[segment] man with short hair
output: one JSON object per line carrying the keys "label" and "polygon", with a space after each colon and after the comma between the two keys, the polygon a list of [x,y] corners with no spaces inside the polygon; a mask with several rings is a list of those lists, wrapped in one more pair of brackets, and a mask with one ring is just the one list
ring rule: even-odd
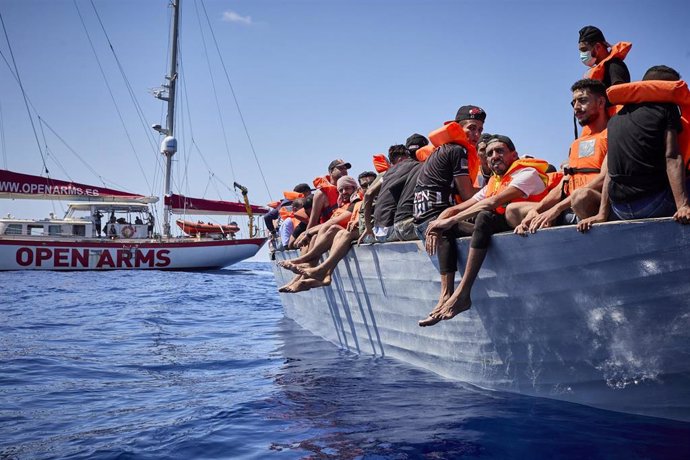
{"label": "man with short hair", "polygon": [[364,171],[358,175],[358,182],[362,190],[365,191],[368,189],[377,177],[376,173],[372,171]]}
{"label": "man with short hair", "polygon": [[[686,224],[690,221],[690,204],[687,197],[685,166],[679,151],[677,139],[681,126],[678,105],[666,103],[635,103],[626,105],[609,121],[608,128],[609,151],[607,157],[608,173],[604,181],[602,197],[598,214],[579,223],[578,230],[586,233],[594,223],[606,221],[611,213],[614,220],[625,220],[673,216],[676,221]],[[680,79],[678,72],[668,66],[654,66],[645,73],[643,80],[666,80],[675,81]]]}
{"label": "man with short hair", "polygon": [[[413,210],[415,230],[420,239],[424,240],[427,226],[443,212],[452,205],[452,195],[457,192],[464,203],[472,197],[475,191],[469,169],[469,154],[468,149],[456,143],[449,143],[440,146],[430,155],[422,165],[417,179],[413,204]],[[444,232],[441,238],[438,253],[438,263],[441,276],[441,291],[437,307],[443,305],[451,294],[457,269],[457,249],[454,241],[458,235],[453,227]],[[446,124],[455,122],[459,124],[471,145],[476,145],[483,130],[486,112],[478,106],[467,105],[459,108],[453,121],[446,122]]]}
{"label": "man with short hair", "polygon": [[[359,237],[359,242],[363,242],[368,235],[376,242],[396,241],[393,227],[397,203],[408,173],[417,163],[413,160],[407,147],[400,144],[391,146],[388,151],[388,158],[391,165],[379,181],[366,192],[362,206],[364,218],[364,231]],[[376,199],[376,207],[372,206]],[[372,207],[373,209],[373,225],[372,222]]]}
{"label": "man with short hair", "polygon": [[506,216],[512,223],[521,222],[515,228],[515,233],[522,235],[555,225],[569,225],[598,213],[602,187],[606,173],[605,159],[608,149],[607,128],[608,118],[606,110],[606,88],[600,80],[582,79],[574,83],[571,88],[574,116],[582,127],[587,127],[587,134],[583,133],[570,146],[568,165],[563,169],[566,175],[560,185],[555,187],[538,203],[524,202],[511,204],[507,207]]}
{"label": "man with short hair", "polygon": [[426,232],[426,248],[431,256],[440,249],[439,242],[442,233],[459,225],[467,224],[467,220],[475,218],[474,226],[471,232],[472,239],[465,269],[459,286],[444,302],[437,304],[426,319],[419,322],[419,326],[431,326],[442,320],[448,320],[471,307],[471,289],[486,255],[493,234],[512,229],[504,215],[506,204],[515,201],[536,200],[545,192],[547,179],[545,172],[549,164],[542,160],[519,158],[511,138],[501,135],[495,135],[489,141],[487,147],[487,157],[493,173],[488,184],[468,200],[447,210],[436,220],[430,223]]}
{"label": "man with short hair", "polygon": [[487,161],[486,154],[486,148],[488,141],[492,136],[491,134],[487,133],[482,133],[477,144],[477,155],[480,161],[480,169],[474,184],[475,188],[480,189],[486,184],[492,173]]}

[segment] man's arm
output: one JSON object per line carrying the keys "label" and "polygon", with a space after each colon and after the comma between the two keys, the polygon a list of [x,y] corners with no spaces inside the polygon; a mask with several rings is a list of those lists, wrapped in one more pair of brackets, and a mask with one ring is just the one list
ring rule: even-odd
{"label": "man's arm", "polygon": [[469,175],[462,175],[454,177],[455,186],[463,202],[467,201],[476,193]]}
{"label": "man's arm", "polygon": [[438,243],[438,239],[441,233],[459,223],[474,217],[482,211],[489,210],[494,210],[500,206],[514,199],[524,197],[524,193],[519,189],[513,186],[508,186],[507,188],[496,195],[483,199],[479,201],[469,200],[455,207],[459,208],[466,204],[465,209],[448,218],[439,218],[428,225],[426,233],[426,240],[425,247],[430,256],[435,254]]}
{"label": "man's arm", "polygon": [[685,184],[686,180],[685,167],[682,156],[679,154],[677,139],[677,132],[672,129],[667,129],[665,133],[666,161],[666,168],[670,186],[672,191],[677,210],[673,217],[677,221],[683,224],[690,223],[690,207],[688,201],[686,186]]}
{"label": "man's arm", "polygon": [[379,194],[383,182],[382,177],[384,176],[379,176],[382,178],[378,178],[371,184],[366,192],[361,206],[364,217],[365,232],[358,238],[358,244],[362,242],[367,235],[374,235],[372,224],[373,206],[374,200]]}
{"label": "man's arm", "polygon": [[314,194],[311,213],[308,221],[307,228],[312,228],[318,224],[321,216],[321,214],[327,205],[328,199],[326,194],[321,190],[317,190]]}

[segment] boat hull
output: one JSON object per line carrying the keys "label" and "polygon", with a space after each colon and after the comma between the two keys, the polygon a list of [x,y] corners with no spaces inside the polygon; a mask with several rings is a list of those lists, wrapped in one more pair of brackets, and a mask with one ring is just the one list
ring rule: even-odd
{"label": "boat hull", "polygon": [[149,240],[144,241],[138,240],[81,239],[69,241],[54,239],[1,238],[0,243],[0,270],[142,270],[146,269],[171,270],[223,268],[251,257],[255,255],[265,242],[265,238],[227,240],[197,240],[193,239]]}
{"label": "boat hull", "polygon": [[[416,325],[436,303],[441,288],[435,258],[430,260],[419,242],[393,243],[354,248],[338,266],[331,286],[296,294],[281,294],[285,314],[307,329],[351,351],[394,357],[448,377],[486,388],[569,401],[617,411],[690,421],[690,227],[665,219],[597,225],[588,235],[578,234],[573,227],[554,228],[523,238],[510,234],[496,235],[473,290],[473,307],[452,320],[425,329]],[[469,241],[465,238],[458,240],[460,266],[464,267]],[[293,274],[274,265],[277,284],[287,283]],[[288,253],[276,253],[277,261],[295,255]]]}

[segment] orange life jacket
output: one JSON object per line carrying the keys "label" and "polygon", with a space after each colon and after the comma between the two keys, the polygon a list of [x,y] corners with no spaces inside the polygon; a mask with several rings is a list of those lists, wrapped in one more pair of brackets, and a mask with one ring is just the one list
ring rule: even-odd
{"label": "orange life jacket", "polygon": [[[549,178],[545,172],[548,168],[548,162],[539,159],[529,158],[515,160],[504,175],[500,176],[495,174],[491,176],[486,187],[486,198],[497,195],[509,187],[512,178],[512,174],[524,168],[534,168],[539,174],[546,187],[549,183]],[[519,197],[512,200],[512,202],[521,202],[525,201],[534,202],[539,202],[548,193],[549,189],[545,187],[545,190],[536,195],[531,195],[525,198]],[[505,208],[508,203],[504,204],[496,208],[494,211],[500,214],[505,214]]]}
{"label": "orange life jacket", "polygon": [[277,208],[280,204],[280,201],[275,201],[267,204],[267,207],[269,207],[273,209]]}
{"label": "orange life jacket", "polygon": [[292,201],[299,198],[303,198],[305,194],[301,193],[292,191],[284,191],[283,194],[285,198],[286,199]]}
{"label": "orange life jacket", "polygon": [[[612,46],[609,55],[585,73],[585,78],[589,78],[601,81],[603,81],[605,76],[605,64],[612,59],[617,58],[624,60],[632,47],[632,43],[628,42],[619,42]],[[613,105],[607,108],[607,113],[609,118],[615,115],[622,107],[622,105],[617,105],[609,100]],[[585,126],[582,131],[583,135],[587,135],[591,134],[588,127]]]}
{"label": "orange life jacket", "polygon": [[359,221],[361,211],[361,207],[363,202],[362,200],[356,202],[353,209],[352,214],[348,222],[354,222],[358,223]]}
{"label": "orange life jacket", "polygon": [[628,42],[619,42],[612,46],[609,55],[585,73],[585,78],[588,78],[603,81],[605,74],[605,63],[615,58],[624,60],[632,47],[632,43]]}
{"label": "orange life jacket", "polygon": [[419,162],[423,162],[432,154],[436,147],[432,144],[431,143],[419,148],[415,153],[416,158]]}
{"label": "orange life jacket", "polygon": [[384,154],[375,154],[373,157],[373,164],[375,169],[379,174],[385,172],[390,168],[390,164],[388,160]]}
{"label": "orange life jacket", "polygon": [[445,144],[457,144],[462,146],[467,150],[468,158],[468,169],[471,182],[475,183],[480,167],[480,161],[478,157],[475,145],[471,144],[460,124],[456,122],[451,122],[431,132],[428,137],[432,145],[439,147]]}
{"label": "orange life jacket", "polygon": [[567,194],[570,195],[574,190],[584,187],[598,175],[608,150],[607,130],[606,129],[596,134],[583,134],[571,144],[568,165],[564,172],[570,176]]}
{"label": "orange life jacket", "polygon": [[612,103],[622,104],[650,102],[673,103],[679,106],[681,111],[681,122],[682,130],[678,135],[678,145],[687,171],[690,171],[690,91],[685,81],[663,81],[649,80],[617,85],[607,89],[607,95]]}
{"label": "orange life jacket", "polygon": [[337,204],[339,195],[336,186],[332,184],[330,174],[325,176],[320,176],[314,179],[313,182],[314,187],[325,193],[328,199],[327,207],[321,212],[320,222],[322,223],[328,220],[332,216],[333,212],[338,206]]}

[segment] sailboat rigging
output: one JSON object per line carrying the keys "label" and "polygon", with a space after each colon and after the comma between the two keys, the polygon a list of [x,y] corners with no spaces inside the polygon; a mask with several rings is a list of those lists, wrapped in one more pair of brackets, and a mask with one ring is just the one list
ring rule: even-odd
{"label": "sailboat rigging", "polygon": [[[0,170],[0,198],[66,200],[70,202],[65,218],[58,218],[53,214],[47,219],[19,219],[9,216],[0,219],[0,270],[37,269],[60,270],[155,269],[191,269],[222,268],[253,256],[267,240],[259,236],[253,220],[254,216],[266,213],[266,208],[249,204],[247,188],[238,185],[244,197],[244,203],[188,197],[173,193],[172,182],[173,157],[177,151],[175,132],[176,88],[179,80],[178,65],[180,0],[171,0],[172,17],[168,75],[161,91],[154,92],[154,96],[167,104],[166,126],[154,125],[153,129],[163,136],[160,152],[165,158],[165,167],[163,191],[163,225],[161,234],[155,234],[155,209],[150,207],[160,199],[119,190],[10,171],[6,169]],[[178,220],[177,224],[187,235],[175,237],[171,234],[171,214],[200,215],[248,215],[249,237],[245,239],[236,238],[239,228],[234,222],[226,225]]]}

